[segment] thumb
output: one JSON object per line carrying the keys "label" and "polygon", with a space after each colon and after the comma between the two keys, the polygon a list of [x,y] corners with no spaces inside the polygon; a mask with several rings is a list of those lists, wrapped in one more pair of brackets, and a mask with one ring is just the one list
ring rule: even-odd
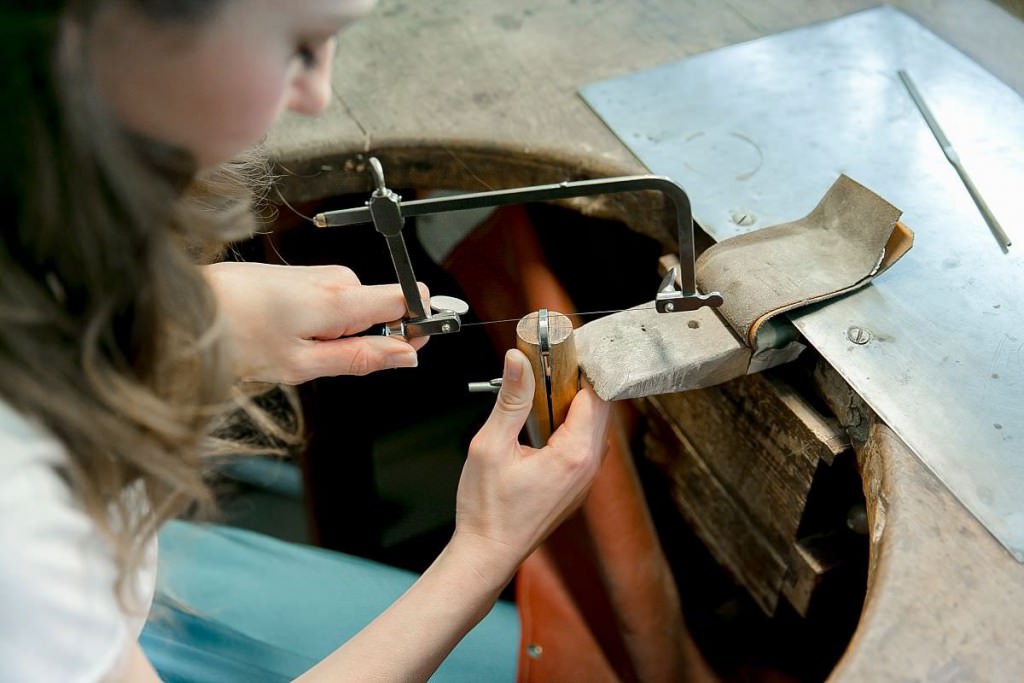
{"label": "thumb", "polygon": [[516,441],[532,409],[535,385],[532,367],[527,357],[520,351],[511,348],[506,354],[501,388],[498,394],[496,404],[481,431],[490,439],[501,441]]}

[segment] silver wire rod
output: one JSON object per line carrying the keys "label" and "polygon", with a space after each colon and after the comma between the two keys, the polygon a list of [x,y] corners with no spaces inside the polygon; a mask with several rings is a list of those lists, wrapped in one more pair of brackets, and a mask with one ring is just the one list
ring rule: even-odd
{"label": "silver wire rod", "polygon": [[897,72],[900,78],[917,108],[923,117],[947,159],[954,168],[966,188],[1003,252],[1006,253],[1012,242],[986,203],[961,162],[957,153],[917,89],[909,74],[902,69]]}

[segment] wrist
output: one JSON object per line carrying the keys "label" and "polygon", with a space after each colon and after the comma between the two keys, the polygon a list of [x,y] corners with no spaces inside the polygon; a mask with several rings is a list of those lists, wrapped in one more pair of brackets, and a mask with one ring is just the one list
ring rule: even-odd
{"label": "wrist", "polygon": [[200,266],[200,271],[213,295],[218,312],[219,322],[222,327],[235,379],[239,381],[250,381],[256,377],[258,369],[252,366],[248,357],[242,352],[247,343],[243,338],[232,313],[232,271],[239,264],[232,262],[218,262]]}
{"label": "wrist", "polygon": [[443,553],[470,570],[482,581],[484,586],[498,593],[511,581],[525,557],[522,553],[508,545],[475,533],[457,530]]}

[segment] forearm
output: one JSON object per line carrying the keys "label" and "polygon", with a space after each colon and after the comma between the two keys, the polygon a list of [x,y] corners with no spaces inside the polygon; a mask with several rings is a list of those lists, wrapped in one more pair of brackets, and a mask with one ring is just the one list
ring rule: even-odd
{"label": "forearm", "polygon": [[513,574],[516,565],[484,551],[480,544],[453,539],[415,584],[382,614],[351,639],[299,679],[303,683],[334,681],[426,681],[464,635],[486,615]]}

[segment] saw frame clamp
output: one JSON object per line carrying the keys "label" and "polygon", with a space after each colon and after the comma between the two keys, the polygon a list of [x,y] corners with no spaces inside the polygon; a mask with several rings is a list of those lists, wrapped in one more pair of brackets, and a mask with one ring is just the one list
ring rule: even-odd
{"label": "saw frame clamp", "polygon": [[424,308],[402,232],[405,217],[517,204],[639,191],[659,191],[670,199],[675,209],[679,250],[679,265],[672,268],[663,279],[655,296],[656,311],[663,313],[693,311],[705,306],[721,306],[722,298],[718,292],[701,293],[696,290],[695,249],[692,210],[688,195],[680,185],[668,177],[653,175],[625,176],[549,184],[407,201],[386,187],[382,165],[375,156],[368,159],[375,186],[365,206],[318,213],[312,220],[318,228],[340,227],[372,222],[376,230],[385,237],[406,303],[408,317],[385,326],[384,334],[399,335],[408,338],[453,333],[461,329],[461,316],[469,307],[451,304],[453,297],[435,297],[445,303],[435,306],[432,297],[430,315]]}

